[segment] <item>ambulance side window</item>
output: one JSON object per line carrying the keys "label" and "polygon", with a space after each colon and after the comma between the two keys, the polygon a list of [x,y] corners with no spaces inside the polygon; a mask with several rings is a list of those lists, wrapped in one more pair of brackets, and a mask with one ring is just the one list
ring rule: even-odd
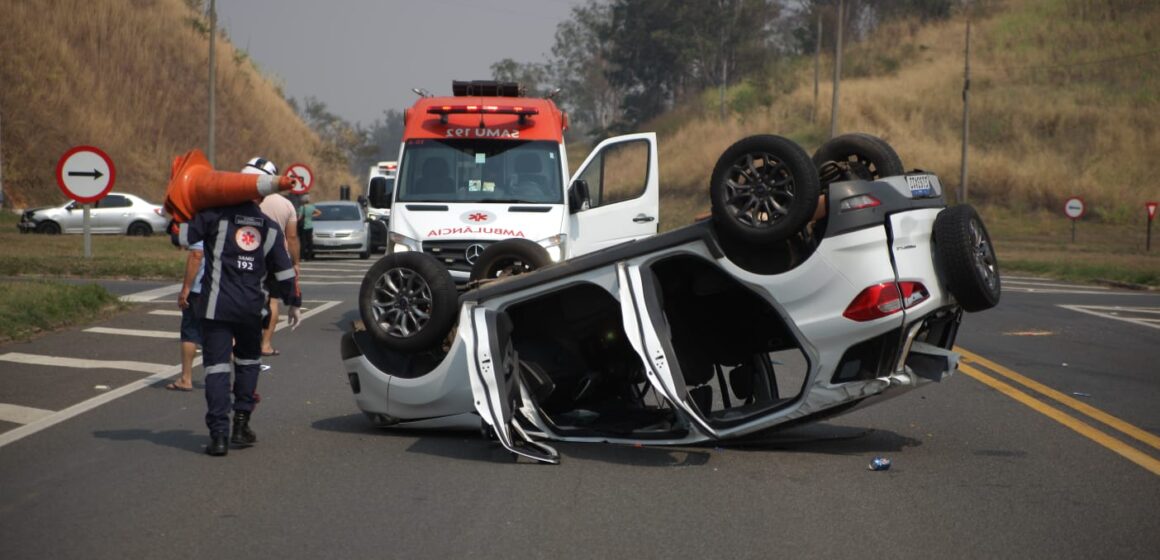
{"label": "ambulance side window", "polygon": [[647,187],[649,160],[649,143],[645,140],[635,140],[608,145],[596,156],[578,178],[587,182],[591,199],[590,207],[604,206],[637,198],[643,195]]}

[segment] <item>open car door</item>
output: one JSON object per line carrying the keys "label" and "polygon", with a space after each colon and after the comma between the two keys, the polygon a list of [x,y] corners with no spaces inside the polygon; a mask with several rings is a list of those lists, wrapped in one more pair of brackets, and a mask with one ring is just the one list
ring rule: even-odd
{"label": "open car door", "polygon": [[519,359],[511,341],[512,323],[507,314],[480,307],[465,306],[460,317],[460,330],[467,329],[462,334],[469,350],[468,369],[476,408],[482,419],[485,429],[491,429],[504,448],[517,455],[541,462],[553,464],[559,464],[559,455],[555,449],[540,442],[533,441],[514,416],[520,394]]}
{"label": "open car door", "polygon": [[577,170],[569,189],[577,189],[576,183],[582,181],[587,185],[588,197],[583,207],[573,209],[570,218],[572,256],[585,254],[616,244],[657,234],[659,214],[659,193],[656,133],[639,133],[608,138],[599,144]]}
{"label": "open car door", "polygon": [[645,364],[646,376],[651,386],[699,431],[712,438],[718,438],[719,434],[708,422],[692,401],[682,375],[676,362],[663,311],[651,274],[647,279],[639,266],[622,263],[617,264],[617,272],[625,331],[629,342]]}

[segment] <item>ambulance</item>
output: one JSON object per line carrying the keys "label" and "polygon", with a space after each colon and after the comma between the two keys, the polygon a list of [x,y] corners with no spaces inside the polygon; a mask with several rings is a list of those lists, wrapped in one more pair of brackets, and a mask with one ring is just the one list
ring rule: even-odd
{"label": "ambulance", "polygon": [[571,176],[563,135],[568,125],[567,115],[549,98],[524,97],[519,83],[489,81],[453,81],[452,97],[423,96],[404,112],[404,131],[393,192],[374,191],[368,196],[371,207],[390,209],[388,252],[419,251],[430,254],[446,267],[458,284],[469,280],[476,261],[490,245],[509,239],[525,240],[541,247],[549,262],[557,262],[625,242],[656,235],[659,212],[657,145],[656,133],[631,134],[603,140]]}

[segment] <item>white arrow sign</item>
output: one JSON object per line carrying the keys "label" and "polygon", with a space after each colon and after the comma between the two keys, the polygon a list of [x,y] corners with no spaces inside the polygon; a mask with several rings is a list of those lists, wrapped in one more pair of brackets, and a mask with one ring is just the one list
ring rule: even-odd
{"label": "white arrow sign", "polygon": [[59,161],[56,168],[57,184],[65,195],[79,203],[91,203],[101,199],[111,190],[115,180],[115,168],[111,159],[108,155],[98,148],[90,146],[77,146],[66,152]]}

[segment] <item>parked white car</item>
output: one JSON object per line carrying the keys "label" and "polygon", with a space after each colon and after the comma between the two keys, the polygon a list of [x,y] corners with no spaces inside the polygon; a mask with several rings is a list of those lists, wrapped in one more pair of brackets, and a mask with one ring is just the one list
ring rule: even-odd
{"label": "parked white car", "polygon": [[[123,234],[139,236],[148,236],[155,232],[164,232],[169,220],[162,206],[151,203],[135,195],[115,192],[109,194],[94,204],[90,212],[90,231],[95,234]],[[42,207],[25,210],[17,226],[22,233],[34,232],[48,234],[73,233],[84,233],[83,212],[82,204],[72,201],[56,207]]]}

